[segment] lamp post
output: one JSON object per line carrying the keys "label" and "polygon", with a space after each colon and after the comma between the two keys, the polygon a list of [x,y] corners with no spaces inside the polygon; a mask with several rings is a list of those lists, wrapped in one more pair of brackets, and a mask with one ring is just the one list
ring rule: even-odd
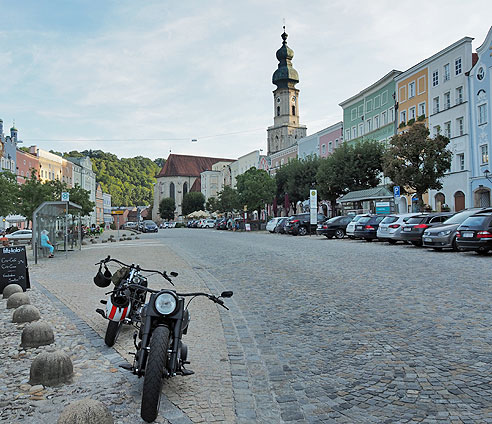
{"label": "lamp post", "polygon": [[492,182],[491,174],[488,169],[486,169],[482,172],[484,173],[484,177],[490,182]]}

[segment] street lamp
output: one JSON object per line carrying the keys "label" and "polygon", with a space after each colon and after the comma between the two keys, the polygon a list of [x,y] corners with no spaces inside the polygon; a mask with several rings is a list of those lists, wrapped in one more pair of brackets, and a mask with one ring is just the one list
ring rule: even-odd
{"label": "street lamp", "polygon": [[482,172],[484,172],[484,176],[488,181],[492,182],[491,175],[491,174],[488,169],[486,169]]}

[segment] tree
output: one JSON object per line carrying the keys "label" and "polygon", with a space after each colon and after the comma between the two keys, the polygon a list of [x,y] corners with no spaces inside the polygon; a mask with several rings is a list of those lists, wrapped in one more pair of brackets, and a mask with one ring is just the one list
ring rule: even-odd
{"label": "tree", "polygon": [[60,201],[62,192],[68,191],[68,187],[66,183],[62,182],[59,180],[50,180],[52,181],[48,181],[44,182],[44,187],[48,197],[49,195],[49,200],[54,201]]}
{"label": "tree", "polygon": [[183,196],[182,205],[182,211],[183,215],[187,215],[192,212],[202,210],[204,207],[205,200],[205,196],[200,192],[189,192]]}
{"label": "tree", "polygon": [[[86,216],[90,214],[94,210],[95,204],[94,202],[90,201],[90,191],[84,189],[77,184],[76,183],[75,187],[69,189],[70,201],[77,204],[82,207],[80,214],[82,216]],[[71,212],[74,213],[78,213],[78,210]]]}
{"label": "tree", "polygon": [[29,224],[32,219],[33,211],[45,201],[51,200],[52,194],[52,190],[50,186],[41,183],[36,174],[35,170],[32,170],[30,178],[26,180],[24,184],[19,187],[19,197],[20,201],[19,208],[19,213],[26,217]]}
{"label": "tree", "polygon": [[214,212],[220,209],[220,202],[217,198],[212,196],[207,200],[205,205],[205,209],[210,212]]}
{"label": "tree", "polygon": [[232,212],[241,208],[239,197],[237,190],[236,190],[229,186],[225,186],[222,191],[218,193],[219,207],[219,212]]}
{"label": "tree", "polygon": [[266,171],[252,167],[244,173],[237,177],[237,190],[240,200],[243,205],[247,205],[249,210],[256,210],[259,212],[264,205],[271,202],[276,192],[276,185],[275,181]]}
{"label": "tree", "polygon": [[16,177],[14,174],[8,171],[3,171],[5,172],[0,172],[0,216],[4,217],[10,214],[16,213],[18,208],[18,204],[19,188],[17,184]]}
{"label": "tree", "polygon": [[169,220],[174,219],[174,213],[176,208],[175,201],[175,200],[169,197],[162,199],[159,205],[159,213],[162,219],[164,219]]}
{"label": "tree", "polygon": [[406,190],[409,189],[415,191],[420,206],[423,206],[422,196],[427,190],[432,189],[438,190],[442,188],[442,184],[440,180],[450,168],[451,164],[452,153],[446,148],[449,142],[448,138],[440,134],[432,138],[428,137],[430,133],[424,124],[417,123],[412,125],[407,132],[393,136],[390,142],[390,146],[384,157],[383,167],[385,175],[390,178],[393,182]]}

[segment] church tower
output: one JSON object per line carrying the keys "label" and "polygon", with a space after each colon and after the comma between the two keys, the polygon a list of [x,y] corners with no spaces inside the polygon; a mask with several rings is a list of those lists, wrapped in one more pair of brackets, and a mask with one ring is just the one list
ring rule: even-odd
{"label": "church tower", "polygon": [[267,129],[268,135],[268,155],[272,154],[297,144],[297,140],[306,136],[306,127],[299,124],[299,91],[295,86],[299,81],[299,77],[297,72],[293,67],[291,62],[294,55],[294,51],[287,46],[287,34],[284,27],[284,31],[281,35],[283,41],[282,46],[276,53],[277,60],[279,61],[278,68],[273,74],[272,81],[277,87],[273,92],[274,102],[274,125]]}

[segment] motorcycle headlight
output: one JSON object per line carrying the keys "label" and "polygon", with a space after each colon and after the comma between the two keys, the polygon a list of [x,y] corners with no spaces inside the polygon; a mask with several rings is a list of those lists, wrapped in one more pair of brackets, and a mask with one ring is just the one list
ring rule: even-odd
{"label": "motorcycle headlight", "polygon": [[446,236],[450,234],[451,232],[451,230],[446,230],[448,231],[443,231],[439,232],[439,234],[437,235],[442,236]]}
{"label": "motorcycle headlight", "polygon": [[177,298],[173,293],[169,292],[162,292],[156,297],[154,305],[157,312],[163,315],[171,315],[176,310],[177,304]]}

